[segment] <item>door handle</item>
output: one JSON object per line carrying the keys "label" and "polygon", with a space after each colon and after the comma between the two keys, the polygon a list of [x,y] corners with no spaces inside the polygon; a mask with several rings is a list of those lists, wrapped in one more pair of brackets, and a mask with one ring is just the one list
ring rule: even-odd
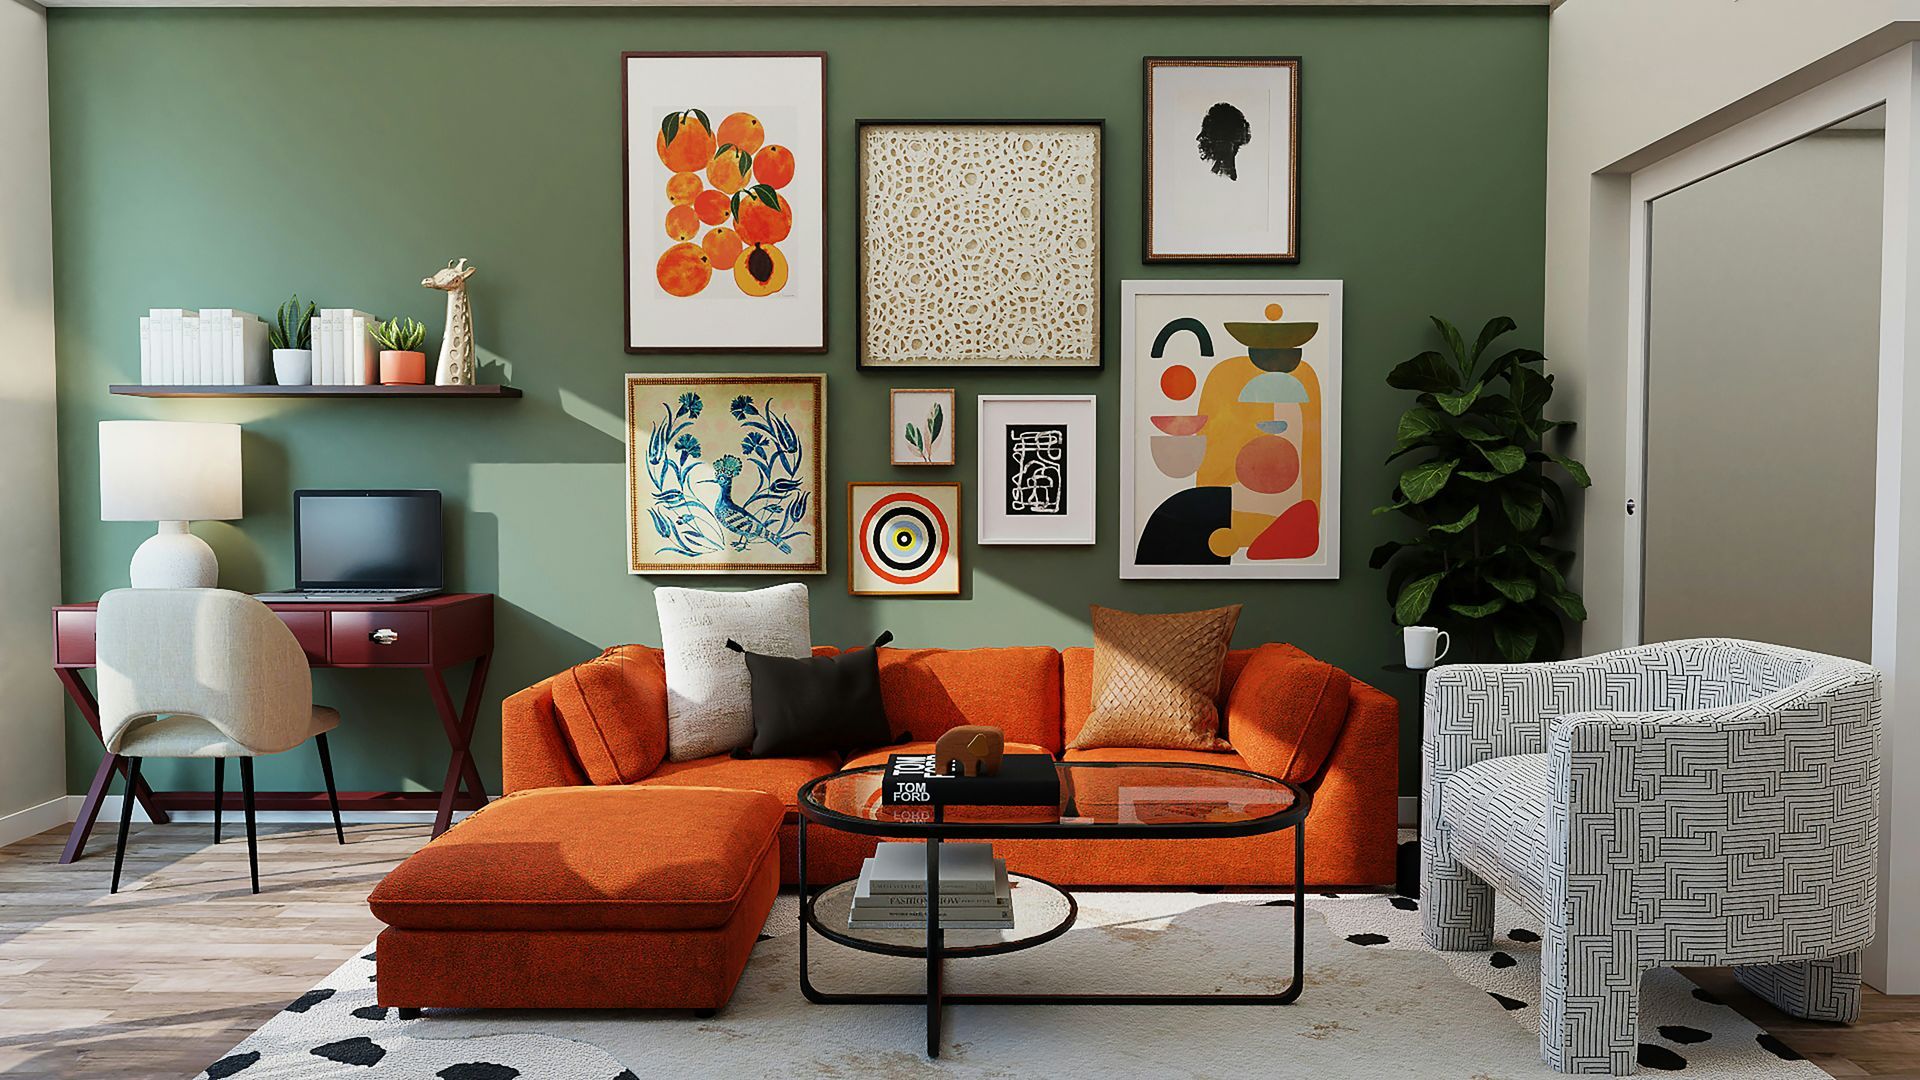
{"label": "door handle", "polygon": [[391,628],[381,628],[369,633],[369,640],[383,646],[389,646],[399,641],[399,634]]}
{"label": "door handle", "polygon": [[1637,505],[1634,499],[1630,498],[1626,500],[1625,509],[1627,515],[1632,516],[1636,513]]}

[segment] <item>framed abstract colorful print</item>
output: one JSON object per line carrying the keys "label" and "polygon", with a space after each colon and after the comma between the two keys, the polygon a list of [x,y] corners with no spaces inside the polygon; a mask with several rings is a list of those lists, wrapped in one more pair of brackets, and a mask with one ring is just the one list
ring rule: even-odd
{"label": "framed abstract colorful print", "polygon": [[1120,524],[1120,577],[1132,579],[1265,579],[1338,578],[1342,348],[1341,281],[1123,281]]}
{"label": "framed abstract colorful print", "polygon": [[622,54],[626,314],[625,347],[629,353],[825,352],[826,341],[824,53],[628,53]]}
{"label": "framed abstract colorful print", "polygon": [[981,544],[1094,544],[1096,533],[1095,487],[1097,479],[1096,398],[1091,395],[981,395],[978,399],[978,539]]}
{"label": "framed abstract colorful print", "polygon": [[898,484],[857,482],[848,484],[848,586],[850,594],[860,596],[958,596],[961,589],[961,485],[957,483]]}
{"label": "framed abstract colorful print", "polygon": [[1149,57],[1145,58],[1144,259],[1148,262],[1297,262],[1299,258],[1299,134],[1300,60],[1296,57]]}
{"label": "framed abstract colorful print", "polygon": [[636,574],[701,573],[824,574],[825,375],[815,374],[627,375],[626,388],[629,571]]}
{"label": "framed abstract colorful print", "polygon": [[864,367],[1098,367],[1101,363],[1101,270],[1103,123],[1098,120],[861,120],[856,123],[858,154],[858,362]]}

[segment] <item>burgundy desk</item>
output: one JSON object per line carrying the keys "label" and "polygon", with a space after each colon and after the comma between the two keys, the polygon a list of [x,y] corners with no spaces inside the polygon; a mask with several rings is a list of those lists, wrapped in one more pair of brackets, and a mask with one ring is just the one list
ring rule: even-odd
{"label": "burgundy desk", "polygon": [[[453,810],[483,807],[488,797],[469,750],[493,648],[493,594],[447,594],[410,602],[386,604],[268,604],[293,632],[313,667],[384,670],[409,669],[421,671],[452,751],[441,792],[339,792],[342,810],[437,810],[432,833],[437,836],[449,826]],[[97,701],[79,673],[95,664],[95,603],[53,607],[55,673],[97,736],[101,731]],[[65,864],[79,857],[114,773],[129,770],[120,755],[104,753],[60,860]],[[211,792],[152,792],[143,779],[133,793],[154,822],[167,822],[167,810],[211,810]],[[262,792],[255,795],[258,809],[309,810],[326,808],[325,792]],[[463,706],[456,710],[444,676],[448,668],[473,662]],[[227,792],[222,807],[238,810],[240,795]],[[345,718],[336,736],[355,730],[351,716]]]}

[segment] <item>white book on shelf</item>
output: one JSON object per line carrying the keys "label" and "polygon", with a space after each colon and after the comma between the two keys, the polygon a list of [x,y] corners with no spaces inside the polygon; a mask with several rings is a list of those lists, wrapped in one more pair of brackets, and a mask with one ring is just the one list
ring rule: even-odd
{"label": "white book on shelf", "polygon": [[199,318],[194,316],[181,319],[180,327],[180,351],[183,367],[183,382],[189,385],[204,385],[204,373],[201,368],[201,358],[199,350]]}
{"label": "white book on shelf", "polygon": [[[321,309],[321,315],[328,319],[331,332],[328,362],[326,367],[327,385],[357,385],[366,383],[365,366],[368,362],[371,339],[364,329],[364,325],[377,321],[374,315],[354,309]],[[362,320],[362,328],[356,332],[355,320]]]}
{"label": "white book on shelf", "polygon": [[330,309],[322,309],[317,317],[316,329],[314,337],[314,358],[313,383],[317,385],[330,385],[334,383],[333,371],[339,346],[336,333],[338,320]]}
{"label": "white book on shelf", "polygon": [[143,385],[151,385],[155,384],[154,369],[154,359],[152,341],[152,320],[150,316],[142,316],[139,320],[139,382]]}
{"label": "white book on shelf", "polygon": [[171,385],[177,380],[174,359],[175,331],[181,309],[150,309],[149,315],[154,353],[154,378],[157,385]]}
{"label": "white book on shelf", "polygon": [[357,314],[350,320],[348,338],[348,360],[347,385],[365,385],[378,379],[370,377],[369,369],[375,361],[375,355],[371,348],[372,338],[368,330],[369,318]]}
{"label": "white book on shelf", "polygon": [[[990,843],[949,842],[940,845],[940,893],[991,894],[996,887],[995,862]],[[883,842],[878,845],[872,859],[871,891],[875,893],[925,893],[927,853],[924,844],[909,842]]]}
{"label": "white book on shelf", "polygon": [[226,333],[231,319],[232,309],[201,309],[199,319],[200,346],[199,351],[199,364],[203,382],[208,385],[227,385],[225,350]]}
{"label": "white book on shelf", "polygon": [[171,385],[182,385],[191,382],[191,367],[188,359],[186,333],[186,320],[197,317],[197,311],[193,309],[164,308],[155,310],[154,314],[165,323],[164,343],[165,353],[164,382]]}
{"label": "white book on shelf", "polygon": [[271,354],[268,325],[262,318],[244,314],[236,322],[235,337],[239,385],[265,385],[274,382],[271,373]]}
{"label": "white book on shelf", "polygon": [[307,325],[308,329],[308,348],[311,354],[312,375],[317,376],[319,355],[322,333],[322,326],[320,318],[317,314],[310,318]]}
{"label": "white book on shelf", "polygon": [[[993,893],[954,893],[943,889],[939,899],[939,908],[948,915],[960,918],[991,918],[1000,916],[1011,910],[1011,890],[1004,859],[995,859],[996,886]],[[872,890],[872,867],[864,864],[855,886],[852,905],[856,913],[890,913],[907,916],[925,913],[926,901],[925,893],[877,893]]]}

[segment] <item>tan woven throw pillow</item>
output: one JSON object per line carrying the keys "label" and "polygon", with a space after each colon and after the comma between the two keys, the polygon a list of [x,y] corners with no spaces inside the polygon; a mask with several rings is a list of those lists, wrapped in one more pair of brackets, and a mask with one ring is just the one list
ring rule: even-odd
{"label": "tan woven throw pillow", "polygon": [[1219,737],[1219,718],[1216,700],[1224,662],[1241,608],[1240,604],[1202,611],[1159,615],[1136,614],[1093,606],[1091,612],[1095,640],[1092,679],[1092,712],[1070,746],[1074,749],[1109,747],[1227,750],[1229,745]]}

